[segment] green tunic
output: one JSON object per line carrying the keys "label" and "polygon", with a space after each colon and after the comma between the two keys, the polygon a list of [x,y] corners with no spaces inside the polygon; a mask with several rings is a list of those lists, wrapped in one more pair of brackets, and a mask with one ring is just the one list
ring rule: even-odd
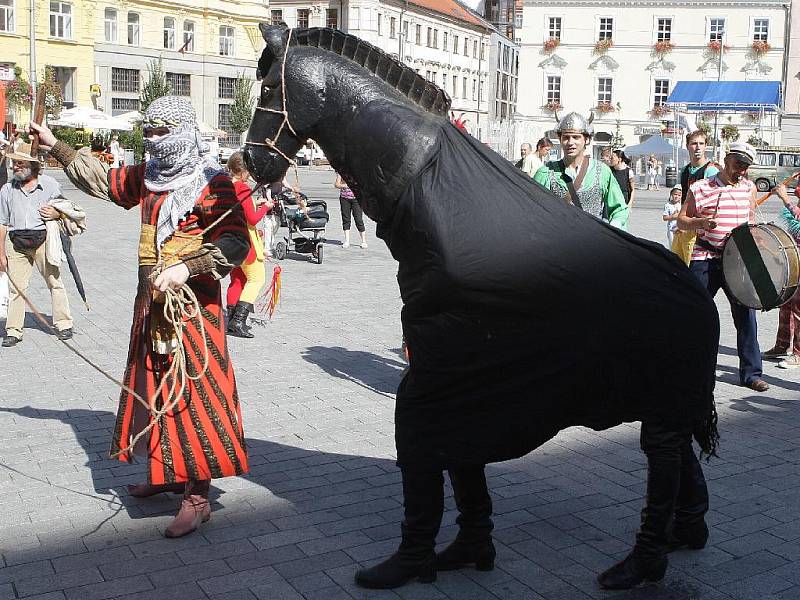
{"label": "green tunic", "polygon": [[[600,218],[604,213],[610,224],[624,230],[626,229],[629,211],[622,191],[608,166],[593,159],[588,159],[588,170],[581,184],[581,188],[577,190],[584,210]],[[568,190],[567,186],[563,178],[564,172],[561,161],[548,161],[534,174],[534,180],[561,198],[565,198]],[[576,174],[572,168],[566,168],[567,173],[574,179]]]}

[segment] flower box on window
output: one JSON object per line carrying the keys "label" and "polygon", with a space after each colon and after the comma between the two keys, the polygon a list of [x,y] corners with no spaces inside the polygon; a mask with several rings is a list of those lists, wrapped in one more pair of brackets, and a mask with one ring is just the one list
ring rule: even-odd
{"label": "flower box on window", "polygon": [[601,114],[605,114],[610,113],[615,111],[614,105],[610,102],[598,102],[594,109],[596,113]]}
{"label": "flower box on window", "polygon": [[771,50],[770,44],[766,41],[762,41],[754,41],[751,45],[751,49],[753,54],[757,56],[761,56],[765,54]]}
{"label": "flower box on window", "polygon": [[672,42],[668,40],[662,40],[653,45],[653,52],[657,55],[662,56],[670,53],[674,48],[674,46]]}
{"label": "flower box on window", "polygon": [[607,52],[609,49],[613,47],[613,38],[605,38],[596,41],[594,48],[595,53],[600,54]]}
{"label": "flower box on window", "polygon": [[708,52],[714,55],[718,55],[722,50],[727,51],[731,50],[729,45],[723,45],[719,40],[715,40],[708,42],[707,47]]}
{"label": "flower box on window", "polygon": [[553,52],[560,44],[560,39],[558,38],[552,37],[544,41],[543,46],[543,51],[548,54]]}
{"label": "flower box on window", "polygon": [[542,106],[542,109],[549,112],[555,112],[561,110],[562,106],[560,102],[556,101],[551,101]]}
{"label": "flower box on window", "polygon": [[665,116],[671,112],[671,109],[665,105],[661,104],[657,104],[659,105],[654,105],[650,111],[650,115],[654,118],[660,118]]}

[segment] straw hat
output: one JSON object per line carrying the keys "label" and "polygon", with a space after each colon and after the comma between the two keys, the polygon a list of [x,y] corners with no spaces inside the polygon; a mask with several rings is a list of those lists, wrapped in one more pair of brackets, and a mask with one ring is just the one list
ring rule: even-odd
{"label": "straw hat", "polygon": [[39,162],[38,158],[31,156],[31,144],[21,143],[13,149],[5,153],[5,157],[10,160],[14,160],[34,162]]}

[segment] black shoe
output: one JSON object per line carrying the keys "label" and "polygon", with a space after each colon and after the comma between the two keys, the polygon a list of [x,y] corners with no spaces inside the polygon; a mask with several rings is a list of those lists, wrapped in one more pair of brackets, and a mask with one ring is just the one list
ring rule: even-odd
{"label": "black shoe", "polygon": [[241,302],[234,307],[233,315],[228,323],[227,332],[230,335],[242,338],[253,338],[254,336],[249,330],[246,324],[247,315],[249,314],[249,304]]}
{"label": "black shoe", "polygon": [[646,582],[658,582],[664,578],[668,564],[666,557],[655,558],[640,558],[631,552],[625,559],[598,576],[598,583],[603,589],[620,590],[630,589]]}
{"label": "black shoe", "polygon": [[56,330],[56,336],[59,340],[64,341],[72,339],[73,335],[73,330],[69,328],[62,330]]}
{"label": "black shoe", "polygon": [[477,571],[490,571],[494,569],[494,563],[496,555],[496,550],[490,538],[487,542],[476,544],[469,544],[461,542],[457,538],[441,552],[436,555],[436,571],[450,571],[473,565]]}
{"label": "black shoe", "polygon": [[668,553],[682,548],[687,548],[691,550],[699,550],[705,548],[709,535],[709,529],[704,521],[699,524],[690,528],[675,527],[669,541]]}
{"label": "black shoe", "polygon": [[355,578],[356,585],[370,589],[391,589],[403,586],[410,581],[416,579],[422,583],[433,583],[436,579],[436,556],[432,553],[422,560],[405,558],[399,551],[386,560],[372,567],[357,571]]}
{"label": "black shoe", "polygon": [[23,339],[12,336],[6,336],[3,340],[2,347],[12,347],[21,342]]}

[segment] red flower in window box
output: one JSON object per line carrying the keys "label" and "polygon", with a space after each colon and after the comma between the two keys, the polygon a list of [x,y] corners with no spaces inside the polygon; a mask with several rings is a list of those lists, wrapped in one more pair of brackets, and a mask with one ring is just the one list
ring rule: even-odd
{"label": "red flower in window box", "polygon": [[613,38],[605,38],[596,41],[594,48],[595,53],[600,54],[604,53],[613,47]]}
{"label": "red flower in window box", "polygon": [[556,112],[561,110],[562,106],[560,102],[556,101],[551,101],[542,106],[542,109],[549,112]]}
{"label": "red flower in window box", "polygon": [[751,49],[753,53],[757,56],[761,56],[771,50],[771,45],[766,41],[754,41],[751,45]]}
{"label": "red flower in window box", "polygon": [[615,111],[614,105],[610,102],[598,102],[594,109],[596,113],[601,114],[605,114],[610,113]]}
{"label": "red flower in window box", "polygon": [[671,41],[667,40],[662,40],[653,45],[653,49],[654,53],[658,55],[665,55],[670,53],[674,48],[674,46]]}
{"label": "red flower in window box", "polygon": [[548,54],[553,52],[560,44],[560,38],[552,37],[544,41],[543,46],[543,51]]}
{"label": "red flower in window box", "polygon": [[728,45],[723,45],[719,40],[710,41],[707,45],[707,50],[712,54],[719,54],[721,50],[728,51],[732,48]]}
{"label": "red flower in window box", "polygon": [[654,118],[660,118],[670,113],[671,109],[665,105],[654,105],[650,111],[651,116]]}

